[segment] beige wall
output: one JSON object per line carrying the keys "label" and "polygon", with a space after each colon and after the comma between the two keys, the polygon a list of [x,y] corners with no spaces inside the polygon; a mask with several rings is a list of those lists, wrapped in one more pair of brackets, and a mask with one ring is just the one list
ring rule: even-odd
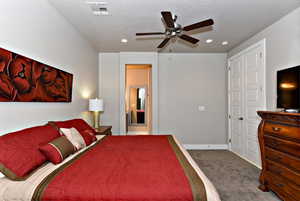
{"label": "beige wall", "polygon": [[300,8],[298,8],[269,27],[257,34],[229,52],[229,57],[234,55],[251,45],[256,43],[266,37],[266,84],[267,106],[268,109],[272,109],[276,108],[276,99],[277,95],[276,88],[276,73],[278,70],[295,66],[300,65]]}
{"label": "beige wall", "polygon": [[119,53],[104,53],[99,55],[99,96],[104,99],[104,111],[101,117],[101,125],[112,125],[112,132],[117,135],[120,131],[120,123],[119,119],[120,109],[120,65],[119,61],[120,61]]}
{"label": "beige wall", "polygon": [[146,86],[147,90],[147,92],[149,95],[147,99],[146,112],[147,118],[146,116],[147,123],[146,121],[146,126],[129,126],[129,131],[150,131],[151,129],[151,113],[149,113],[151,106],[151,81],[150,77],[151,73],[151,66],[147,65],[127,65],[126,72],[126,112],[129,112],[130,105],[129,104],[129,98],[130,98],[132,102],[136,100],[136,97],[129,97],[130,92],[129,94],[130,87],[133,87]]}
{"label": "beige wall", "polygon": [[28,0],[24,1],[14,0],[1,1],[0,24],[1,29],[0,34],[0,47],[4,48],[68,72],[73,73],[74,77],[73,84],[73,99],[71,103],[0,103],[0,135],[16,130],[37,125],[44,124],[49,120],[59,120],[68,119],[76,117],[82,117],[89,119],[90,115],[86,112],[88,109],[88,98],[97,96],[98,70],[97,66],[98,54],[83,37],[49,4],[47,0]]}
{"label": "beige wall", "polygon": [[[174,134],[183,144],[227,144],[226,119],[226,101],[227,97],[226,92],[226,54],[159,54],[159,124],[160,132]],[[197,110],[199,106],[205,106],[206,110],[202,111]]]}
{"label": "beige wall", "polygon": [[[174,134],[180,139],[181,143],[188,144],[227,144],[226,117],[227,100],[226,91],[226,54],[192,54],[185,53],[181,54],[159,54],[158,59],[159,78],[158,82],[159,98],[159,134]],[[120,72],[119,53],[100,53],[99,59],[100,77],[100,91],[103,97],[106,101],[104,114],[102,118],[103,123],[108,124],[112,124],[114,133],[118,133],[119,125],[119,107],[120,101],[119,97],[120,91]],[[197,106],[206,106],[206,111],[200,112]]]}

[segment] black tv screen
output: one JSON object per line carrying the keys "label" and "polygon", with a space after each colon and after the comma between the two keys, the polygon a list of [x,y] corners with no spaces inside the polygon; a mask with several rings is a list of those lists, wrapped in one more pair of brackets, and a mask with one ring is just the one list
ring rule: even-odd
{"label": "black tv screen", "polygon": [[288,68],[290,69],[281,70],[277,72],[277,108],[292,109],[300,109],[300,66],[296,66],[298,67]]}

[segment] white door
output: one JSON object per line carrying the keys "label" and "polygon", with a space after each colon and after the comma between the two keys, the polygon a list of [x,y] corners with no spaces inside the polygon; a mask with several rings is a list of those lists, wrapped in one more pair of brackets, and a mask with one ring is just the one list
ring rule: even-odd
{"label": "white door", "polygon": [[229,92],[229,104],[231,120],[230,120],[231,150],[255,164],[261,167],[260,152],[257,131],[260,120],[256,111],[265,109],[265,55],[265,42],[263,41],[239,53],[240,55],[229,60],[230,66],[229,81],[230,79]]}
{"label": "white door", "polygon": [[260,120],[257,114],[257,110],[262,110],[265,108],[264,81],[265,83],[264,57],[264,50],[262,45],[258,45],[260,46],[255,47],[247,52],[244,57],[245,79],[245,116],[244,120],[245,128],[245,150],[245,154],[248,160],[260,166],[260,151],[257,133],[257,129],[259,125]]}
{"label": "white door", "polygon": [[242,138],[243,130],[243,122],[241,119],[243,116],[243,63],[243,59],[242,57],[238,57],[230,62],[230,96],[230,116],[231,122],[230,120],[231,126],[230,124],[231,132],[231,147],[232,151],[241,155],[243,154]]}

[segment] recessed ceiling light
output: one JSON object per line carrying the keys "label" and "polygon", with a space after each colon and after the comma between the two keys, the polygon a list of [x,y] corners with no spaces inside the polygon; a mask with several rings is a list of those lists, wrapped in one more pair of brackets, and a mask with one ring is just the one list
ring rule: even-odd
{"label": "recessed ceiling light", "polygon": [[212,43],[213,41],[213,39],[208,39],[207,38],[206,43]]}
{"label": "recessed ceiling light", "polygon": [[120,40],[122,41],[120,42],[124,43],[127,43],[128,41],[128,40],[124,38]]}
{"label": "recessed ceiling light", "polygon": [[224,41],[223,40],[222,45],[224,45],[224,46],[229,44],[228,41]]}

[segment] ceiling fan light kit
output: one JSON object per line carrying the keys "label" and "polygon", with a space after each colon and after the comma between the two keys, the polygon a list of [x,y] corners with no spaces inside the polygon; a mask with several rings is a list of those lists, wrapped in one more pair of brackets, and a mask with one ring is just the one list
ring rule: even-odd
{"label": "ceiling fan light kit", "polygon": [[162,11],[161,14],[166,27],[165,32],[154,32],[140,33],[136,33],[136,36],[158,35],[165,35],[165,39],[161,42],[157,48],[162,48],[167,45],[171,38],[179,37],[179,38],[192,44],[196,44],[200,41],[199,40],[190,36],[185,33],[186,32],[200,28],[214,25],[214,21],[211,19],[196,23],[183,27],[180,24],[176,22],[177,20],[177,16],[168,11]]}

